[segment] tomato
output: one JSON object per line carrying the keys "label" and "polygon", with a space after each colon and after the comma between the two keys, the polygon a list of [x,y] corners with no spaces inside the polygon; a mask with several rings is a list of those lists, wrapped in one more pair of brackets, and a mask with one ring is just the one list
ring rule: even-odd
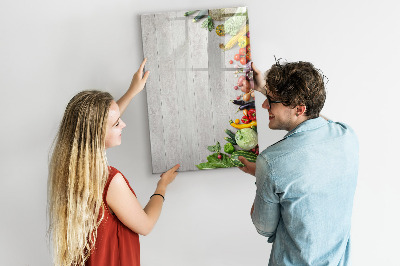
{"label": "tomato", "polygon": [[246,47],[246,53],[250,53],[251,51],[250,45],[249,43]]}
{"label": "tomato", "polygon": [[239,61],[240,59],[240,55],[239,54],[235,54],[234,59],[234,60]]}
{"label": "tomato", "polygon": [[239,51],[239,55],[245,55],[246,53],[246,48],[240,48]]}
{"label": "tomato", "polygon": [[247,53],[246,54],[246,59],[247,61],[251,61],[251,53],[249,52]]}
{"label": "tomato", "polygon": [[229,64],[233,64],[233,61],[231,60],[230,59]]}
{"label": "tomato", "polygon": [[246,65],[247,61],[245,57],[241,57],[243,58],[240,58],[240,62],[242,65]]}

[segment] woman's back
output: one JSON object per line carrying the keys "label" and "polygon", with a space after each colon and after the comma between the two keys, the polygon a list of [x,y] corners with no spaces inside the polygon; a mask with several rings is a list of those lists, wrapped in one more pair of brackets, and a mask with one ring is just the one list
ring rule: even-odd
{"label": "woman's back", "polygon": [[[86,265],[106,266],[121,265],[125,265],[140,266],[140,247],[138,234],[134,232],[124,225],[111,211],[107,206],[108,206],[106,199],[108,190],[110,183],[117,173],[121,173],[116,169],[110,166],[109,171],[109,177],[105,186],[103,194],[103,208],[104,212],[99,217],[100,224],[97,230],[97,237],[94,248],[92,250],[90,256],[86,262]],[[126,178],[122,175],[133,194],[135,194]]]}

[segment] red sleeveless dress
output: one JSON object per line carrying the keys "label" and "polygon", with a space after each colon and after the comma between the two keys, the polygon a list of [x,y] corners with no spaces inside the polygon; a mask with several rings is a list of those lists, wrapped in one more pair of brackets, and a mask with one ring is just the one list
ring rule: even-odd
{"label": "red sleeveless dress", "polygon": [[[95,243],[95,247],[91,250],[90,256],[86,262],[86,265],[101,266],[140,266],[140,246],[138,234],[134,232],[124,225],[115,215],[111,213],[107,206],[108,206],[106,199],[108,189],[111,181],[116,174],[120,172],[113,167],[109,167],[109,177],[106,183],[103,193],[103,200],[104,216],[97,230],[97,238]],[[128,181],[122,173],[121,173],[132,193],[136,196]]]}

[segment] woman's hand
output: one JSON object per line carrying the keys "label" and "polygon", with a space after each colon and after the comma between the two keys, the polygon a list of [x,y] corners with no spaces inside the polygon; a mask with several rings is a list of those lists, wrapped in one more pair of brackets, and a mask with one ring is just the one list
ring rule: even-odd
{"label": "woman's hand", "polygon": [[167,171],[160,175],[161,178],[160,179],[158,182],[158,187],[162,187],[165,188],[174,180],[178,173],[179,172],[175,172],[179,169],[180,165],[178,164],[176,165]]}
{"label": "woman's hand", "polygon": [[131,82],[129,89],[127,91],[117,102],[118,105],[120,110],[120,114],[122,115],[133,98],[134,97],[141,91],[142,91],[144,87],[150,72],[151,71],[146,71],[146,72],[143,76],[143,73],[144,67],[147,60],[146,57],[141,64],[138,70],[134,75]]}
{"label": "woman's hand", "polygon": [[266,82],[260,70],[256,68],[253,62],[252,63],[253,74],[254,84],[254,90],[256,90],[260,92],[265,95],[266,95],[266,87],[265,89]]}
{"label": "woman's hand", "polygon": [[143,73],[144,67],[147,60],[147,58],[145,58],[141,64],[138,70],[134,75],[133,77],[129,88],[128,91],[132,91],[133,94],[137,94],[141,91],[142,91],[144,87],[150,72],[151,71],[146,71],[143,76]]}

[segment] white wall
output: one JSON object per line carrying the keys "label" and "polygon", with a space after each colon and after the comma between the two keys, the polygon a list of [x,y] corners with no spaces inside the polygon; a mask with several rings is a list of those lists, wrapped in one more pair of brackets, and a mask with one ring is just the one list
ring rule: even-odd
{"label": "white wall", "polygon": [[[352,233],[354,265],[398,265],[399,211],[399,139],[396,131],[398,127],[399,93],[399,5],[397,1],[233,1],[222,0],[218,2],[208,0],[191,4],[187,1],[143,1],[131,0],[61,1],[39,0],[35,1],[3,0],[0,4],[0,74],[1,104],[0,203],[1,208],[0,229],[0,265],[51,265],[51,259],[46,239],[46,189],[48,152],[67,102],[78,90],[94,88],[108,90],[117,98],[122,95],[142,59],[142,50],[139,14],[148,12],[247,5],[249,9],[253,59],[258,67],[265,70],[273,63],[274,55],[289,60],[311,61],[329,77],[327,101],[322,113],[330,118],[350,124],[358,133],[360,144],[360,168],[354,208]],[[255,193],[254,179],[234,168],[199,172],[181,172],[168,192],[161,219],[149,236],[141,237],[142,266],[160,265],[175,266],[266,265],[271,246],[254,230],[248,213]],[[154,189],[159,176],[151,174],[150,149],[145,91],[135,98],[123,117],[128,126],[124,131],[123,145],[108,151],[109,161],[127,176],[140,201],[144,206]],[[261,149],[275,141],[281,133],[273,134],[267,129],[266,114],[260,109],[260,96],[257,104]]]}

